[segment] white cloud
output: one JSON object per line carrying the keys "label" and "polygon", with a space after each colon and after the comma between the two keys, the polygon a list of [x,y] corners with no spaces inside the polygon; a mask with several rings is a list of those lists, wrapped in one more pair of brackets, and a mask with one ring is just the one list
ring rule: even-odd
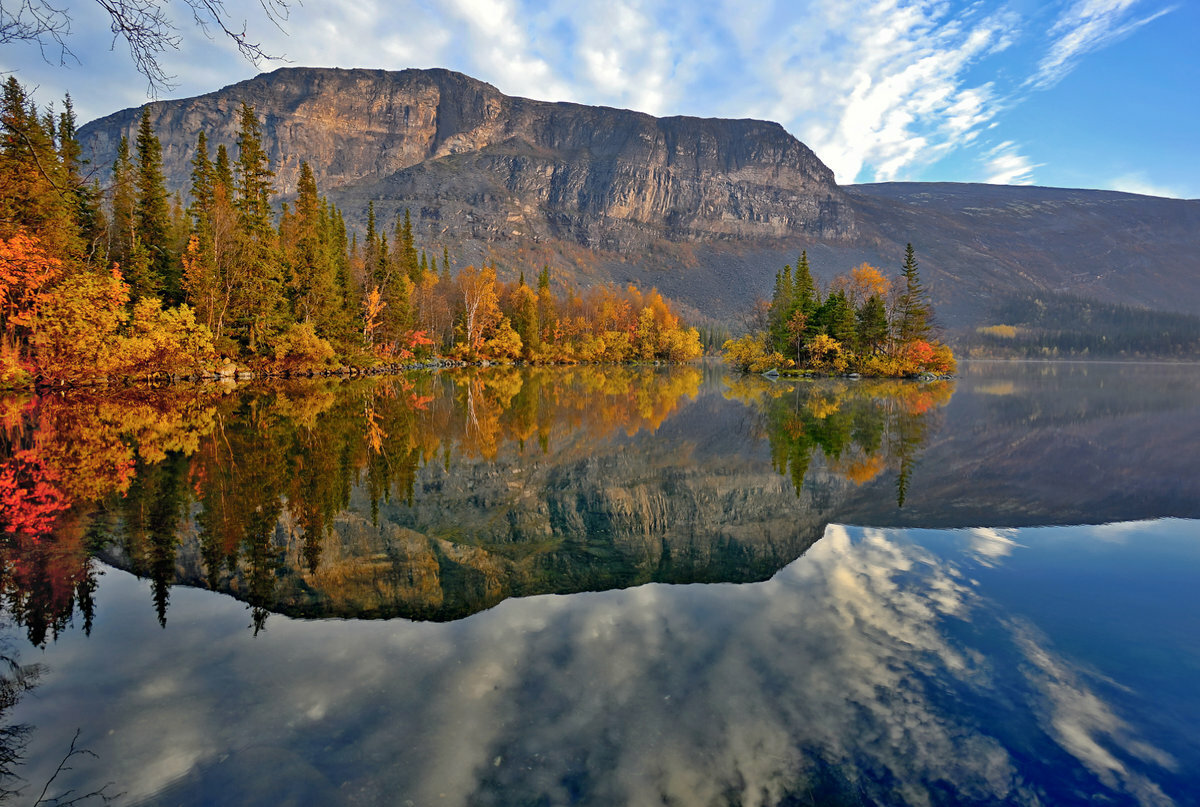
{"label": "white cloud", "polygon": [[989,184],[1014,185],[1029,185],[1034,183],[1033,170],[1041,165],[1033,163],[1028,157],[1021,153],[1017,144],[1011,141],[1004,141],[983,154],[986,176],[985,182]]}
{"label": "white cloud", "polygon": [[1084,56],[1122,39],[1144,25],[1172,11],[1174,7],[1162,9],[1143,17],[1129,19],[1129,13],[1141,0],[1078,0],[1051,27],[1050,34],[1053,39],[1047,53],[1039,63],[1037,71],[1027,83],[1037,89],[1045,89],[1057,83],[1069,73]]}

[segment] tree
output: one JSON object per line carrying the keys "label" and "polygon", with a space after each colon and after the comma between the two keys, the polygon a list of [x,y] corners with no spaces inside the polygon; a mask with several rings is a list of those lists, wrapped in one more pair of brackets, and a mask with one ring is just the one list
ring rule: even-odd
{"label": "tree", "polygon": [[[160,62],[161,54],[179,47],[181,36],[169,13],[170,0],[96,0],[108,15],[113,36],[124,40],[137,70],[147,78],[151,95],[173,87],[173,77],[166,73]],[[57,50],[60,65],[75,59],[67,41],[72,31],[72,13],[66,6],[47,0],[17,0],[0,4],[0,44],[23,42],[38,46],[45,57],[48,49]],[[213,26],[235,43],[243,57],[255,64],[264,59],[274,59],[259,44],[250,40],[244,22],[239,26],[224,9],[224,0],[181,0],[190,12],[195,24],[207,33]],[[288,15],[289,0],[259,0],[260,7],[277,26]]]}
{"label": "tree", "polygon": [[279,328],[284,305],[281,271],[277,251],[277,235],[273,225],[270,198],[274,191],[268,157],[263,147],[261,127],[253,108],[243,102],[240,111],[237,160],[234,166],[234,206],[238,215],[238,258],[236,270],[239,293],[234,311],[240,336],[252,352],[257,352]]}
{"label": "tree", "polygon": [[[108,259],[119,266],[123,274],[138,283],[147,272],[146,257],[139,249],[136,226],[137,193],[135,171],[127,138],[122,137],[118,149],[118,154],[113,166],[110,199],[111,218],[109,223],[108,246]],[[143,285],[150,286],[148,278]]]}
{"label": "tree", "polygon": [[901,344],[927,338],[931,331],[931,307],[927,293],[920,280],[913,247],[910,242],[906,247],[905,258],[902,268],[902,274],[904,285],[897,300],[896,325],[896,337]]}
{"label": "tree", "polygon": [[482,269],[477,269],[473,266],[467,266],[459,274],[457,279],[464,329],[464,347],[471,353],[477,353],[485,335],[499,320],[500,316],[496,286],[496,272],[494,267],[485,264]]}
{"label": "tree", "polygon": [[21,228],[37,238],[50,255],[62,258],[78,258],[82,252],[77,219],[77,196],[70,183],[54,139],[57,133],[53,116],[41,117],[18,81],[10,76],[4,84],[0,105],[0,235],[8,235]]}
{"label": "tree", "polygon": [[170,214],[162,166],[162,146],[151,125],[150,107],[146,106],[143,111],[136,140],[137,161],[133,178],[135,194],[134,211],[134,231],[138,242],[146,253],[146,273],[139,278],[127,270],[133,298],[161,294],[171,302],[179,302],[182,296],[175,259],[169,251]]}
{"label": "tree", "polygon": [[856,347],[861,353],[869,355],[877,352],[883,348],[886,343],[888,332],[888,327],[886,307],[882,297],[877,294],[873,294],[860,306],[856,313],[858,337]]}
{"label": "tree", "polygon": [[336,311],[341,305],[337,299],[336,272],[329,247],[329,235],[322,204],[310,165],[305,160],[301,164],[294,213],[285,210],[280,225],[280,237],[293,316],[298,321],[315,325],[323,333],[331,333]]}

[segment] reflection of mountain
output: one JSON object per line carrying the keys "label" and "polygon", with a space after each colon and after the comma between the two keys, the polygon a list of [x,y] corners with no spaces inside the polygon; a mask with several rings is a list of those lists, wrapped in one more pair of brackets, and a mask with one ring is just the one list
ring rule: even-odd
{"label": "reflection of mountain", "polygon": [[[221,804],[234,792],[246,803],[296,803],[497,805],[518,804],[1076,805],[1192,803],[1200,754],[1193,732],[1197,698],[1192,683],[1200,652],[1186,638],[1198,598],[1192,581],[1169,570],[1196,566],[1195,522],[1146,523],[1037,530],[904,531],[832,526],[809,552],[766,582],[739,586],[643,586],[628,590],[516,600],[453,624],[276,620],[254,643],[239,634],[245,619],[240,605],[196,592],[183,599],[178,628],[161,632],[143,606],[147,587],[119,572],[105,575],[99,596],[125,619],[109,620],[103,640],[49,648],[48,663],[60,672],[27,716],[56,736],[88,714],[83,740],[105,760],[101,779],[115,781],[135,804]],[[1029,581],[1039,570],[1075,571],[1046,587]],[[89,768],[82,763],[63,786],[86,786]],[[1096,596],[1112,604],[1113,619],[1095,619]],[[1146,590],[1166,595],[1157,606]]]}
{"label": "reflection of mountain", "polygon": [[1200,445],[1200,367],[1189,365],[967,362],[952,406],[946,409],[946,421],[923,451],[912,478],[910,497],[901,511],[888,506],[877,497],[860,497],[837,517],[851,523],[942,527],[1097,523],[1169,516],[1200,518],[1200,469],[1193,446]]}
{"label": "reflection of mountain", "polygon": [[957,384],[833,380],[771,383],[758,378],[728,379],[715,367],[473,370],[382,381],[296,383],[223,395],[215,389],[137,395],[133,401],[47,398],[20,403],[29,413],[23,437],[0,471],[34,509],[23,517],[56,540],[25,536],[7,543],[3,583],[13,612],[40,644],[80,610],[90,626],[94,580],[89,551],[153,581],[158,618],[166,620],[174,582],[226,591],[254,605],[256,626],[272,611],[309,616],[404,616],[438,620],[462,617],[513,596],[609,589],[649,582],[744,582],[765,579],[805,551],[831,521],[876,525],[993,526],[1126,520],[1165,515],[1200,516],[1200,475],[1182,445],[1200,444],[1200,379],[1192,367],[970,364]]}

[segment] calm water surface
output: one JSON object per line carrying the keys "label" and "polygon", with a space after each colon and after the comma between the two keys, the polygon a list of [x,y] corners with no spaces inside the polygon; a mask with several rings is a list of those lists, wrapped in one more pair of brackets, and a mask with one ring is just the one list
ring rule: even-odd
{"label": "calm water surface", "polygon": [[124,804],[1200,804],[1200,457],[1200,366],[971,363],[954,383],[781,382],[726,376],[717,367],[480,371],[394,380],[0,400],[4,655],[27,670],[33,688],[16,690],[1,720],[26,732],[9,738],[31,803],[77,736],[82,755],[53,781],[51,794],[102,789]]}

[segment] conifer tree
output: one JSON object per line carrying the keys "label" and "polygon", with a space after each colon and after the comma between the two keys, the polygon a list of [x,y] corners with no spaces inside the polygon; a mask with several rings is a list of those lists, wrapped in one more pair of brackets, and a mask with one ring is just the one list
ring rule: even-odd
{"label": "conifer tree", "polygon": [[81,148],[77,138],[77,128],[72,97],[68,94],[64,97],[64,111],[59,115],[58,134],[58,150],[61,173],[70,196],[77,230],[89,262],[98,257],[94,254],[105,234],[104,218],[100,203],[100,193],[97,181],[89,184],[84,180],[83,171],[85,162],[81,160]]}
{"label": "conifer tree", "polygon": [[239,115],[238,156],[234,169],[234,206],[238,215],[238,234],[239,250],[237,270],[239,292],[233,312],[238,335],[252,352],[260,352],[281,325],[284,311],[283,282],[278,256],[276,231],[271,222],[270,198],[274,191],[268,157],[262,145],[261,127],[253,108],[243,102]]}
{"label": "conifer tree", "polygon": [[35,107],[18,81],[11,75],[5,83],[0,106],[0,236],[10,229],[23,228],[34,234],[49,254],[74,260],[81,252],[77,222],[71,193],[64,193],[67,184],[55,141],[55,122],[51,114],[40,120]]}
{"label": "conifer tree", "polygon": [[777,273],[772,298],[769,319],[770,342],[775,350],[784,353],[788,353],[790,338],[788,331],[788,321],[793,312],[794,292],[794,285],[792,269],[791,265],[786,265],[781,273]]}
{"label": "conifer tree", "polygon": [[856,349],[867,355],[873,354],[881,350],[887,341],[888,327],[886,307],[883,298],[876,294],[870,296],[863,304],[856,313],[857,329]]}
{"label": "conifer tree", "polygon": [[149,295],[160,296],[171,302],[178,302],[182,297],[175,260],[169,249],[170,211],[163,172],[161,143],[152,128],[149,105],[143,109],[135,144],[137,159],[133,179],[136,198],[134,209],[134,229],[138,243],[145,252],[145,271],[127,275],[133,299]]}
{"label": "conifer tree", "polygon": [[812,277],[807,257],[806,251],[802,251],[801,256],[798,258],[794,274],[793,293],[793,305],[798,308],[806,315],[811,315],[818,303],[816,285]]}
{"label": "conifer tree", "polygon": [[128,139],[123,137],[120,142],[112,173],[108,251],[109,261],[118,265],[126,280],[133,287],[147,288],[151,286],[149,261],[137,232],[137,193],[135,169],[131,157]]}
{"label": "conifer tree", "polygon": [[904,285],[897,302],[896,329],[896,337],[901,344],[927,338],[931,331],[931,306],[926,292],[919,277],[917,263],[913,247],[911,243],[906,245],[905,259],[902,268],[902,274]]}

